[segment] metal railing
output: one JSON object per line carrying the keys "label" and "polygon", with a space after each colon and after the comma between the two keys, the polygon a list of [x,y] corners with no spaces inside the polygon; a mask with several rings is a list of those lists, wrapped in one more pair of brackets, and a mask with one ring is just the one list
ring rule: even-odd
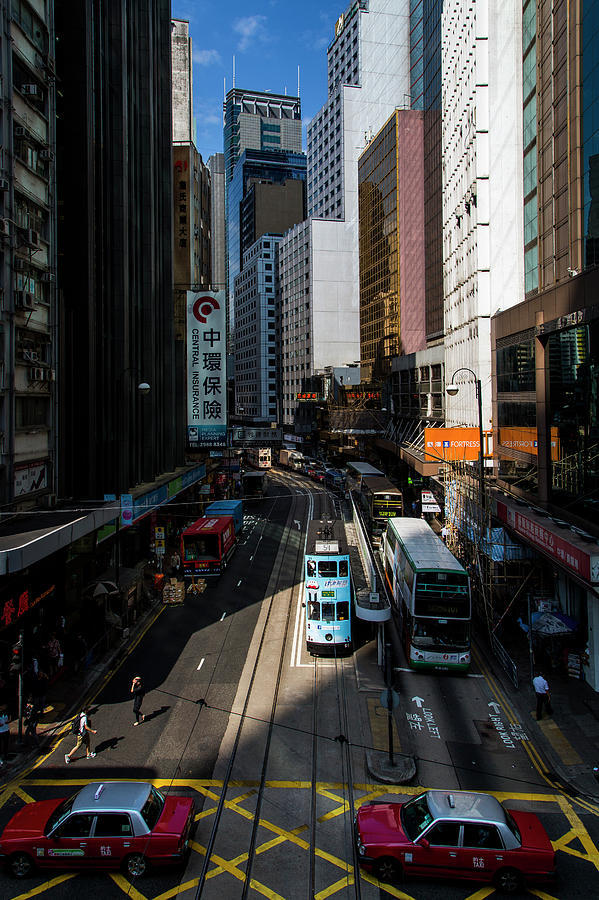
{"label": "metal railing", "polygon": [[517,666],[497,637],[493,634],[491,634],[491,642],[493,650],[504,670],[516,689],[519,687],[518,672]]}

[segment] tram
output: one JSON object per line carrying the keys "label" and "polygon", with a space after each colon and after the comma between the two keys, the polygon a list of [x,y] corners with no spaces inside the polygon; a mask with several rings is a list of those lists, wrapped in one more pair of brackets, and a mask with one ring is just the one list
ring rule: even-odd
{"label": "tram", "polygon": [[403,493],[386,478],[377,476],[363,476],[359,498],[365,517],[368,530],[373,543],[380,547],[388,519],[403,516]]}
{"label": "tram", "polygon": [[402,640],[409,665],[415,669],[431,669],[454,672],[467,672],[471,663],[470,644],[471,600],[469,576],[467,572],[425,521],[408,517],[389,519],[384,539],[384,574],[391,593],[393,606],[399,618]]}
{"label": "tram", "polygon": [[361,489],[363,477],[385,477],[384,473],[368,463],[362,462],[347,462],[347,478],[349,486],[354,486],[350,483],[353,482],[358,489]]}
{"label": "tram", "polygon": [[352,652],[353,583],[351,576],[349,551],[344,527],[341,521],[314,520],[309,523],[304,561],[304,582],[306,618],[306,648],[313,655],[336,655],[343,651]]}
{"label": "tram", "polygon": [[247,448],[245,451],[245,457],[248,464],[257,469],[270,469],[272,465],[271,448]]}

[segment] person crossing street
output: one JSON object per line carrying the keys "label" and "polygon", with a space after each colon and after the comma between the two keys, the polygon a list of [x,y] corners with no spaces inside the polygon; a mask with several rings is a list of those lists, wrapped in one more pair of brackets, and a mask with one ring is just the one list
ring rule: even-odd
{"label": "person crossing street", "polygon": [[73,756],[81,747],[85,747],[86,753],[86,759],[90,759],[95,757],[96,753],[91,750],[90,744],[91,740],[90,735],[98,732],[91,728],[89,717],[89,706],[84,707],[79,716],[77,742],[75,746],[64,758],[66,765],[73,761]]}

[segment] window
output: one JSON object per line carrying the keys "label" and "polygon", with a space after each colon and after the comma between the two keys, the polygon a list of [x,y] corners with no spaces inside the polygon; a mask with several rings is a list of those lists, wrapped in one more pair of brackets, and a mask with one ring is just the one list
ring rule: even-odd
{"label": "window", "polygon": [[424,835],[432,846],[447,846],[456,847],[459,845],[460,823],[456,822],[438,822]]}
{"label": "window", "polygon": [[74,814],[67,819],[54,833],[53,837],[66,838],[83,838],[90,836],[91,827],[94,816],[90,814]]}
{"label": "window", "polygon": [[130,818],[127,814],[121,813],[106,813],[97,816],[94,836],[102,838],[128,836],[132,836],[133,834]]}
{"label": "window", "polygon": [[319,576],[324,577],[337,577],[337,560],[322,560],[318,562],[318,572]]}
{"label": "window", "polygon": [[339,577],[348,577],[348,560],[339,560]]}
{"label": "window", "polygon": [[503,849],[503,844],[500,835],[496,826],[484,824],[472,824],[464,824],[464,829],[463,846],[482,849]]}
{"label": "window", "polygon": [[349,601],[342,601],[337,604],[337,621],[349,621]]}
{"label": "window", "polygon": [[320,603],[316,600],[308,600],[308,619],[315,621],[320,621]]}

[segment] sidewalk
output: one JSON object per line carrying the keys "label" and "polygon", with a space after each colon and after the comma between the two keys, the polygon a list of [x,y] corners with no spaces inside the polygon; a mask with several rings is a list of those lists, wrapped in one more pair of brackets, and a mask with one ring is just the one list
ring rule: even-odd
{"label": "sidewalk", "polygon": [[550,688],[553,711],[551,717],[545,713],[540,721],[536,721],[536,699],[530,675],[530,666],[527,636],[523,635],[510,635],[503,645],[517,666],[519,683],[518,690],[507,676],[489,643],[478,635],[476,643],[483,653],[485,659],[519,717],[523,728],[540,748],[550,767],[546,774],[551,781],[556,781],[574,795],[581,794],[599,804],[599,784],[592,770],[599,765],[599,695],[585,681],[566,676],[557,669],[545,672]]}
{"label": "sidewalk", "polygon": [[25,740],[25,724],[23,724],[23,739],[22,746],[18,746],[18,720],[12,720],[10,724],[11,740],[9,753],[5,763],[0,770],[0,788],[8,780],[49,750],[55,738],[61,730],[80,709],[83,702],[93,691],[108,671],[124,658],[135,643],[137,636],[152,623],[162,608],[162,602],[157,598],[139,618],[130,631],[128,636],[86,668],[81,667],[77,672],[66,670],[60,673],[47,689],[44,715],[40,717],[37,729],[39,745],[34,747]]}

